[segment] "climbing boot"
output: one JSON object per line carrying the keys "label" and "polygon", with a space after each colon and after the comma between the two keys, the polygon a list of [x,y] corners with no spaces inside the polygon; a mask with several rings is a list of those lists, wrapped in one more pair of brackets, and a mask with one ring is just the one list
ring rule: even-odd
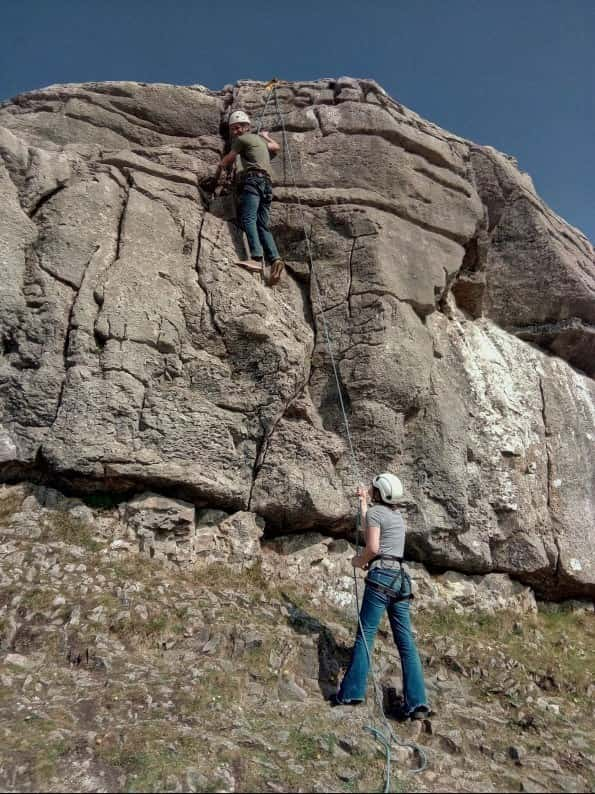
{"label": "climbing boot", "polygon": [[424,706],[420,706],[415,709],[409,716],[412,721],[419,720],[423,720],[428,718],[434,714],[428,707]]}
{"label": "climbing boot", "polygon": [[262,263],[256,260],[250,259],[248,260],[242,260],[236,261],[236,264],[252,272],[262,272]]}
{"label": "climbing boot", "polygon": [[285,263],[282,259],[278,258],[273,262],[271,266],[270,285],[272,286],[278,283],[285,267]]}
{"label": "climbing boot", "polygon": [[406,709],[404,700],[402,695],[397,693],[394,687],[389,687],[386,691],[386,703],[385,701],[386,714],[397,721],[403,723],[412,720],[422,720],[429,716],[430,710],[425,706],[420,706],[411,711]]}

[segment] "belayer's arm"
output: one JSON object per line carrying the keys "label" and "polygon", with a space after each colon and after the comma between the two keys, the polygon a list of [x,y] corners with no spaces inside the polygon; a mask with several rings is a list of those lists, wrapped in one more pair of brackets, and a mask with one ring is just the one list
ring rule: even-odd
{"label": "belayer's arm", "polygon": [[367,526],[368,498],[367,491],[363,485],[357,488],[357,494],[360,500],[359,508],[362,525],[366,527],[365,532],[365,546],[363,550],[352,559],[352,566],[357,567],[366,568],[370,561],[378,554],[380,546],[380,528],[375,526]]}
{"label": "belayer's arm", "polygon": [[355,567],[366,568],[373,558],[378,555],[380,544],[380,528],[371,526],[366,529],[366,545],[362,551],[352,559],[352,565]]}

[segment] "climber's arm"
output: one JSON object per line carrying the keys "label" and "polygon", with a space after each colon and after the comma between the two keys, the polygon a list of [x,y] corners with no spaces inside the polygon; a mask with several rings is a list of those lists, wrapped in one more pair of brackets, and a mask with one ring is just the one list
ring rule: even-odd
{"label": "climber's arm", "polygon": [[268,150],[271,155],[275,155],[279,152],[281,147],[275,140],[270,137],[269,133],[265,131],[261,131],[259,134],[265,141],[267,145]]}
{"label": "climber's arm", "polygon": [[236,158],[238,153],[231,150],[228,154],[223,157],[219,164],[217,174],[220,175],[221,171],[230,167],[234,162]]}

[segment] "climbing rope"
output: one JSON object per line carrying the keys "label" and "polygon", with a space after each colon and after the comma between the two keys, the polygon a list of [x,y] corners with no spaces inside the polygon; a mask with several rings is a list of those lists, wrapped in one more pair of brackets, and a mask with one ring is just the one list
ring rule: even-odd
{"label": "climbing rope", "polygon": [[[283,116],[280,109],[276,89],[278,81],[271,81],[266,102],[259,120],[258,132],[271,96],[274,98],[276,114],[282,130],[283,148],[287,156],[291,181],[296,192],[297,203],[301,220],[317,307],[322,323],[326,345],[335,380],[345,433],[347,439],[355,482],[361,482],[358,464],[351,432],[336,361],[331,340],[331,336],[322,301],[322,293],[312,253],[310,237],[307,232],[306,218],[297,187],[297,181]],[[403,747],[409,747],[417,754],[420,761],[419,767],[411,772],[419,773],[427,767],[427,758],[425,753],[416,743],[401,740],[393,731],[388,722],[384,708],[382,691],[376,679],[372,656],[364,633],[360,615],[358,585],[355,567],[353,571],[356,613],[360,633],[363,640],[368,659],[375,698],[381,717],[383,730],[370,726],[364,726],[366,730],[383,745],[386,753],[386,763],[385,794],[390,791],[392,758],[391,751],[393,744]],[[361,527],[361,511],[358,507],[358,515],[356,529],[356,553],[359,553],[359,534]]]}
{"label": "climbing rope", "polygon": [[262,111],[258,120],[257,125],[256,134],[260,133],[262,126],[263,119],[266,113],[269,102],[274,93],[277,80],[273,79],[264,87],[267,92],[267,98]]}

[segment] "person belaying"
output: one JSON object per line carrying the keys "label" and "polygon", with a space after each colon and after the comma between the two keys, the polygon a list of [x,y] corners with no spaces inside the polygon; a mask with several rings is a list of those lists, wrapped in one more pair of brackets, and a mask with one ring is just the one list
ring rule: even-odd
{"label": "person belaying", "polygon": [[[364,702],[375,636],[383,614],[387,611],[395,643],[401,660],[403,688],[402,718],[422,719],[431,713],[427,702],[422,665],[412,632],[409,611],[411,592],[411,579],[402,564],[405,542],[406,527],[398,506],[403,497],[403,488],[399,478],[389,473],[383,473],[375,477],[369,489],[364,486],[358,488],[362,524],[365,528],[365,548],[352,559],[352,565],[369,571],[361,607],[358,630],[349,666],[338,691],[330,700],[332,705],[355,705]],[[368,507],[368,497],[374,501]]]}
{"label": "person belaying", "polygon": [[259,272],[263,271],[263,258],[271,266],[270,277],[270,285],[277,284],[284,269],[284,263],[280,256],[274,239],[269,227],[270,210],[273,196],[272,185],[271,156],[276,156],[281,146],[265,131],[255,134],[250,132],[251,124],[250,119],[244,111],[234,111],[229,118],[229,129],[233,140],[230,152],[222,158],[217,173],[217,179],[222,171],[236,162],[236,179],[239,198],[238,205],[240,222],[246,234],[250,251],[250,259],[237,261],[238,264],[252,271]]}

